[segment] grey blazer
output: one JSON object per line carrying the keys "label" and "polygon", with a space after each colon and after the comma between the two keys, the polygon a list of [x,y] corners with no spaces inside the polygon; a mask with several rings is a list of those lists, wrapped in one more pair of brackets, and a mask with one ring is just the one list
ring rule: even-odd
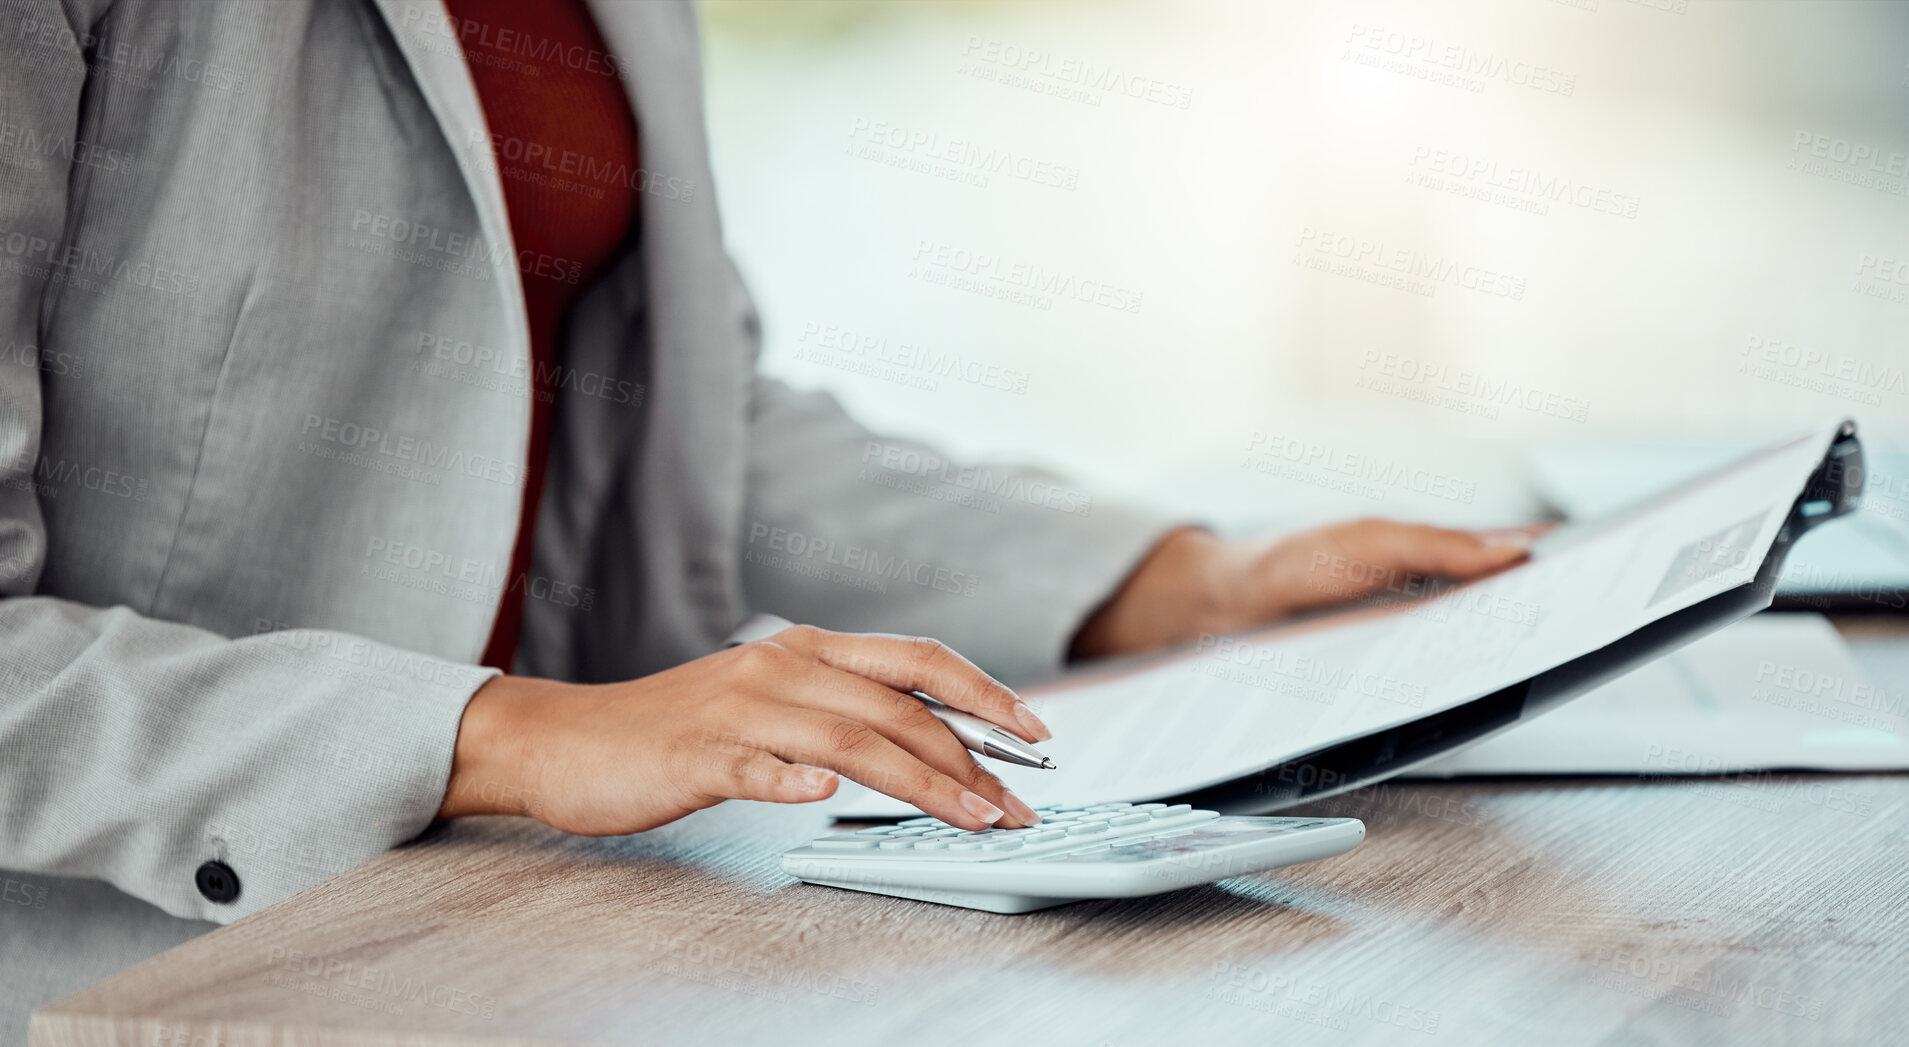
{"label": "grey blazer", "polygon": [[[177,916],[224,922],[280,899],[417,834],[439,806],[461,709],[488,672],[475,667],[496,612],[519,514],[528,421],[528,342],[518,266],[564,267],[513,249],[497,169],[467,65],[437,0],[0,0],[0,593],[0,864],[15,879],[72,875],[106,881]],[[756,377],[757,321],[723,244],[707,158],[692,7],[676,0],[591,0],[638,117],[642,154],[640,236],[577,305],[562,351],[562,388],[518,671],[587,682],[632,678],[708,652],[753,608],[842,629],[934,633],[1009,680],[1055,669],[1074,628],[1163,529],[1162,519],[1069,495],[1035,472],[923,467],[922,447],[870,435],[827,399]],[[215,858],[237,872],[239,898],[216,905],[195,889],[195,869]]]}

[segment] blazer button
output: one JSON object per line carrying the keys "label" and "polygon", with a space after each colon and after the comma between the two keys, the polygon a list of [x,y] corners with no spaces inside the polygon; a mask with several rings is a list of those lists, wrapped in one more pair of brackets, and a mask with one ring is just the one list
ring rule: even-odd
{"label": "blazer button", "polygon": [[210,859],[199,866],[195,874],[195,883],[200,893],[208,900],[217,904],[228,904],[236,900],[240,893],[240,882],[234,870],[224,862]]}

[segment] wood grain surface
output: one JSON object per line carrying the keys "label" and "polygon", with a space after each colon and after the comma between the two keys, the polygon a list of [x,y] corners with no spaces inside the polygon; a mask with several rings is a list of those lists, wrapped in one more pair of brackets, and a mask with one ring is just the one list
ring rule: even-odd
{"label": "wood grain surface", "polygon": [[[809,809],[732,803],[641,836],[585,840],[511,818],[442,824],[417,842],[43,1009],[31,1028],[34,1047],[78,1045],[775,1044],[1526,1044],[1828,1044],[1909,1042],[1909,776],[1755,775],[1722,779],[1615,779],[1384,785],[1303,810],[1366,819],[1369,840],[1349,856],[1145,899],[1083,903],[1011,917],[801,884],[779,872],[777,854],[826,828]],[[1889,624],[1868,641],[1902,664],[1902,627]]]}

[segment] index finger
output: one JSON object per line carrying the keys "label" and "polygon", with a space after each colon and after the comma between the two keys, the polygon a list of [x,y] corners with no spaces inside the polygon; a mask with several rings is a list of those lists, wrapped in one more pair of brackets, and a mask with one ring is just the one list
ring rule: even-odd
{"label": "index finger", "polygon": [[945,704],[980,716],[1032,743],[1052,738],[1052,732],[1016,694],[945,644],[932,638],[884,634],[837,633],[808,626],[797,626],[775,635],[774,642],[803,652],[836,669],[849,672],[902,692],[922,691]]}

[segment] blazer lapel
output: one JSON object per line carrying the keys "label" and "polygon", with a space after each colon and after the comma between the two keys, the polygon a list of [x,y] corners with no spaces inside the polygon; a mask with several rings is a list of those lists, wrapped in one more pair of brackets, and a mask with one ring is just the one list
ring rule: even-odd
{"label": "blazer lapel", "polygon": [[466,190],[474,202],[486,240],[492,276],[506,300],[508,323],[507,350],[520,358],[522,374],[530,374],[527,311],[499,171],[492,154],[486,119],[457,38],[437,32],[449,18],[441,0],[375,0],[375,6],[384,18],[458,164]]}
{"label": "blazer lapel", "polygon": [[693,198],[645,193],[641,204],[644,316],[650,330],[650,398],[644,406],[652,436],[644,452],[643,469],[657,486],[645,489],[653,525],[644,532],[647,551],[677,575],[687,601],[655,626],[683,633],[658,647],[687,651],[711,651],[740,616],[744,598],[738,557],[748,455],[746,422],[754,379],[753,314],[725,250],[712,187],[702,90],[701,48],[694,7],[688,0],[585,0],[607,46],[625,72],[622,83],[637,120],[640,162],[651,190],[670,178],[695,188]]}

